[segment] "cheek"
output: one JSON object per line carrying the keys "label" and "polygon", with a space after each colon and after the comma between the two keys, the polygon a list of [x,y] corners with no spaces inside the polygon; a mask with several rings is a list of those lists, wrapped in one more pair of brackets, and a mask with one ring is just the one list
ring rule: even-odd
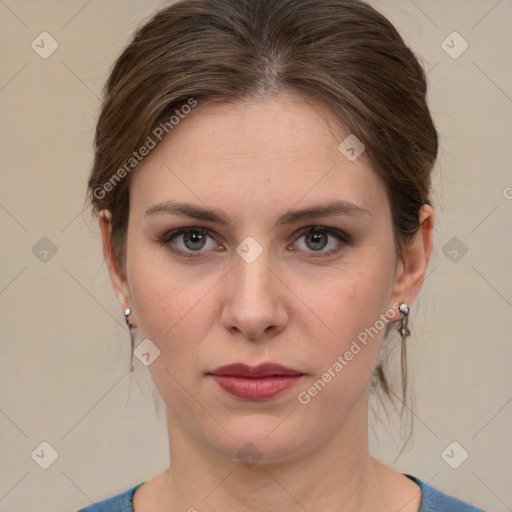
{"label": "cheek", "polygon": [[311,310],[307,317],[319,325],[317,333],[322,332],[324,336],[319,339],[325,339],[324,345],[325,353],[329,353],[328,347],[340,350],[366,328],[371,326],[387,311],[389,298],[392,290],[392,282],[389,277],[392,259],[387,260],[381,253],[378,257],[371,252],[363,257],[354,257],[352,262],[348,259],[327,275],[323,275],[317,279],[309,275],[299,278],[294,285],[294,291]]}
{"label": "cheek", "polygon": [[201,391],[197,384],[203,382],[205,369],[200,357],[208,348],[212,323],[219,316],[218,307],[212,299],[219,277],[212,274],[198,275],[197,269],[192,266],[170,264],[169,258],[159,252],[147,248],[132,252],[131,266],[128,270],[130,277],[130,286],[134,308],[137,313],[137,322],[141,340],[149,338],[160,350],[159,356],[150,364],[149,369],[155,387],[173,418],[199,437],[204,436],[203,428],[212,428],[212,419],[202,406]]}
{"label": "cheek", "polygon": [[[316,371],[314,377],[302,389],[307,395],[304,400],[315,397],[316,402],[339,407],[346,401],[346,406],[367,384],[376,365],[388,321],[393,315],[388,305],[392,284],[389,275],[393,260],[391,251],[387,256],[381,251],[368,250],[365,256],[346,261],[330,278],[316,281],[305,277],[297,283],[297,295],[307,298],[306,302],[310,305],[314,315],[309,314],[302,317],[300,328],[310,341],[306,346],[305,360],[315,362]],[[317,384],[311,389],[312,382]]]}
{"label": "cheek", "polygon": [[163,268],[157,265],[137,265],[137,270],[132,272],[131,290],[134,309],[137,313],[138,330],[141,340],[150,339],[160,351],[158,356],[149,367],[153,382],[161,397],[176,417],[180,417],[184,422],[192,415],[200,416],[204,412],[195,409],[197,403],[191,397],[195,392],[194,384],[200,379],[204,370],[198,363],[203,341],[208,338],[211,313],[207,310],[209,303],[205,294],[205,282],[171,270],[170,264]]}
{"label": "cheek", "polygon": [[337,299],[326,303],[322,310],[323,314],[330,313],[329,325],[334,332],[326,336],[317,336],[314,345],[309,344],[305,360],[314,361],[316,370],[297,392],[296,400],[299,408],[302,412],[305,429],[314,429],[320,415],[323,419],[325,429],[336,429],[339,424],[343,423],[355,408],[361,414],[365,411],[356,407],[365,401],[363,396],[369,388],[370,379],[377,363],[385,330],[388,324],[385,317],[386,309],[382,307],[385,287],[378,289],[380,284],[374,281],[372,287],[368,289],[360,285],[346,288],[343,292],[338,291]]}
{"label": "cheek", "polygon": [[160,273],[157,268],[148,266],[133,277],[131,288],[133,304],[136,312],[138,325],[141,336],[152,339],[162,350],[177,350],[182,345],[186,344],[189,350],[195,345],[195,340],[200,340],[211,313],[208,310],[209,302],[204,290],[208,288],[208,283],[171,272]]}

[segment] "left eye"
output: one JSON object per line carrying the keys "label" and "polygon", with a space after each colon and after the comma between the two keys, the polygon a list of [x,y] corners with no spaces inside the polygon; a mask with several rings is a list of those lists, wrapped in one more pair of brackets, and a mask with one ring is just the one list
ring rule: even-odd
{"label": "left eye", "polygon": [[[303,231],[298,240],[299,241],[303,239],[304,241],[299,248],[307,251],[308,252],[321,252],[324,254],[329,254],[337,251],[340,245],[348,243],[348,237],[340,231],[324,227],[310,227]],[[333,238],[337,239],[337,243],[332,242]],[[324,250],[327,246],[328,250]]]}

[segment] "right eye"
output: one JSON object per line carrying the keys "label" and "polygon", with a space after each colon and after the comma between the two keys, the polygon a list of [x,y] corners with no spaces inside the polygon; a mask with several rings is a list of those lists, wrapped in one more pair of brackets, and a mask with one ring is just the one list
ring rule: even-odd
{"label": "right eye", "polygon": [[[203,253],[208,250],[214,250],[219,247],[207,229],[196,227],[188,227],[174,230],[167,233],[158,241],[163,245],[168,246],[170,250],[184,257],[197,257],[201,255],[193,253]],[[208,248],[208,238],[212,239],[211,240]],[[205,248],[206,246],[206,250],[201,250]]]}

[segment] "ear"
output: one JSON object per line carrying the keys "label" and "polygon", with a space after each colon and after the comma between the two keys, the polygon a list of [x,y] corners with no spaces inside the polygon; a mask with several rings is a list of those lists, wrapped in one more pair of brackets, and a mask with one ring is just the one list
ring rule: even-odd
{"label": "ear", "polygon": [[434,212],[431,206],[426,204],[421,207],[419,214],[420,227],[414,238],[409,245],[404,255],[404,260],[399,262],[392,294],[392,304],[404,302],[408,305],[412,303],[421,288],[425,275],[432,249],[433,241]]}
{"label": "ear", "polygon": [[131,307],[131,297],[128,282],[115,256],[112,245],[111,228],[111,213],[107,210],[103,210],[99,216],[99,225],[101,232],[102,238],[103,254],[117,298],[123,310]]}

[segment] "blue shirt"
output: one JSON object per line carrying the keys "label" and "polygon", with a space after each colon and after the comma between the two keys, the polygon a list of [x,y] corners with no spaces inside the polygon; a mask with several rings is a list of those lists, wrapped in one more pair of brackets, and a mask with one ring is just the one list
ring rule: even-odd
{"label": "blue shirt", "polygon": [[[422,493],[422,498],[420,512],[486,512],[481,509],[455,498],[445,494],[423,482],[419,479],[410,475],[405,475],[414,481],[420,486]],[[90,505],[77,511],[78,512],[134,512],[132,502],[133,496],[136,490],[143,482],[123,493]]]}

